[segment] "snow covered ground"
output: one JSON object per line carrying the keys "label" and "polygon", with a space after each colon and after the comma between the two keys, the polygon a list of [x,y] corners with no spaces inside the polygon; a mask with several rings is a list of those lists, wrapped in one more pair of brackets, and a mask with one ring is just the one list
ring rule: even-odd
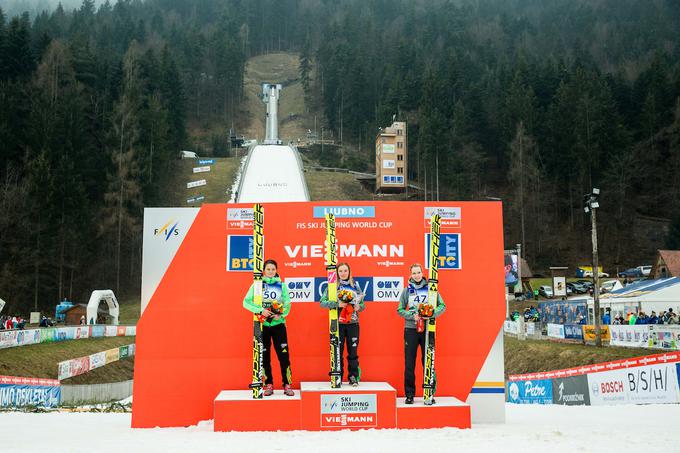
{"label": "snow covered ground", "polygon": [[[29,413],[9,412],[0,413],[1,452],[51,451],[84,452],[135,452],[139,451],[188,452],[284,452],[408,452],[412,453],[461,451],[530,452],[617,451],[679,451],[680,405],[597,406],[521,405],[507,404],[507,423],[503,425],[477,425],[469,430],[447,429],[419,430],[380,430],[325,432],[236,433],[213,433],[211,420],[188,428],[130,429],[130,414],[80,413]],[[276,424],[263,414],[263,424]]]}

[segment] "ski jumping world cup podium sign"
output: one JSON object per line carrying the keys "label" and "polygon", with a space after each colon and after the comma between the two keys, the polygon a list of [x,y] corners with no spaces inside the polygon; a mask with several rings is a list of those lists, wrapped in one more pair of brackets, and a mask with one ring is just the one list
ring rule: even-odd
{"label": "ski jumping world cup podium sign", "polygon": [[[469,426],[470,421],[503,422],[504,416],[503,352],[501,331],[505,312],[502,213],[501,202],[340,202],[265,203],[264,243],[265,259],[274,259],[291,296],[292,307],[286,321],[295,398],[280,396],[280,376],[274,371],[275,396],[253,401],[249,386],[252,376],[252,314],[243,308],[242,301],[253,279],[253,204],[209,204],[199,208],[149,208],[145,209],[142,290],[142,315],[137,328],[132,427],[164,427],[187,426],[215,418],[215,429],[256,430],[345,428],[348,420],[369,420],[367,427],[414,427]],[[405,411],[397,397],[404,395],[404,320],[397,314],[397,302],[402,289],[407,285],[411,263],[421,263],[427,276],[430,220],[434,213],[440,213],[439,291],[448,309],[437,321],[436,360],[436,405],[418,407],[419,413]],[[345,385],[330,392],[328,354],[328,311],[317,304],[327,284],[324,258],[325,214],[335,214],[338,262],[349,262],[354,277],[365,293],[366,308],[360,315],[361,336],[359,350],[362,383],[355,389]],[[332,401],[342,401],[346,396],[371,409],[373,417],[336,413]],[[467,411],[467,422],[446,422],[447,397]],[[416,372],[417,396],[422,396],[422,369],[418,360]],[[249,418],[255,426],[243,426],[239,421]],[[278,424],[282,417],[289,421],[283,427]]]}

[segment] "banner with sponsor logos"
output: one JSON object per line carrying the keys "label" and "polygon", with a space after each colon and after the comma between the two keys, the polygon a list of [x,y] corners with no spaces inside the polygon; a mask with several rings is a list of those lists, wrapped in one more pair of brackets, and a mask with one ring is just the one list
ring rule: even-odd
{"label": "banner with sponsor logos", "polygon": [[585,299],[581,301],[554,301],[538,302],[538,309],[541,322],[545,323],[564,324],[578,324],[581,318],[586,317],[587,312]]}
{"label": "banner with sponsor logos", "polygon": [[552,379],[553,391],[552,390],[554,404],[572,405],[590,405],[590,397],[589,393],[588,380],[586,376],[582,375],[583,376],[577,376],[562,378],[558,378]]}
{"label": "banner with sponsor logos", "polygon": [[519,404],[553,404],[553,390],[551,380],[547,379],[541,380],[532,380],[508,382],[507,387],[507,394],[508,402]]}
{"label": "banner with sponsor logos", "polygon": [[5,376],[0,376],[0,407],[22,407],[27,406],[50,407],[55,407],[59,405],[61,398],[61,389],[59,380],[23,377]]}
{"label": "banner with sponsor logos", "polygon": [[[582,325],[583,335],[585,341],[589,341],[594,342],[597,336],[596,334],[596,330],[594,325]],[[600,338],[604,341],[610,341],[611,336],[610,335],[610,325],[601,325],[600,334]]]}
{"label": "banner with sponsor logos", "polygon": [[674,325],[648,325],[649,331],[649,335],[648,346],[651,348],[670,349],[675,350],[680,349],[680,326]]}
{"label": "banner with sponsor logos", "polygon": [[[466,400],[501,328],[504,316],[502,209],[498,202],[335,202],[264,203],[264,258],[277,260],[279,275],[288,287],[293,305],[286,321],[289,345],[295,359],[292,365],[294,387],[301,381],[318,381],[328,379],[328,313],[317,303],[327,281],[324,263],[325,213],[335,214],[339,261],[349,263],[352,275],[366,294],[366,309],[361,313],[362,335],[362,379],[389,382],[403,395],[403,319],[397,313],[397,301],[409,278],[411,264],[420,263],[427,274],[430,218],[435,211],[442,216],[439,262],[439,287],[448,311],[438,319],[438,392]],[[252,281],[252,204],[206,204],[182,221],[181,209],[145,209],[144,229],[142,313],[137,340],[140,350],[136,357],[133,426],[181,426],[198,422],[211,406],[217,390],[242,388],[243,376],[250,376],[252,361],[252,320],[241,303]],[[179,407],[161,395],[187,389],[199,363],[204,385]],[[470,323],[455,313],[468,310],[470,302],[476,299],[486,314],[482,323]],[[176,319],[193,319],[199,317],[203,325],[202,334],[187,338]],[[178,235],[166,237],[152,234],[176,218]],[[484,287],[484,299],[478,299],[479,287]],[[230,319],[228,331],[223,328],[223,319]]]}
{"label": "banner with sponsor logos", "polygon": [[565,338],[570,339],[583,340],[583,332],[582,325],[576,324],[565,324],[564,327]]}
{"label": "banner with sponsor logos", "polygon": [[519,323],[516,321],[504,321],[504,326],[503,328],[505,333],[513,334],[517,335],[519,332]]}
{"label": "banner with sponsor logos", "polygon": [[614,346],[639,347],[647,347],[649,340],[649,326],[645,325],[610,325],[609,327],[611,334],[610,344]]}
{"label": "banner with sponsor logos", "polygon": [[58,363],[58,381],[83,374],[121,359],[128,357],[134,356],[135,350],[135,344],[126,345],[86,356],[63,361]]}
{"label": "banner with sponsor logos", "polygon": [[321,428],[345,427],[362,428],[372,428],[378,426],[377,413],[378,415],[377,394],[335,393],[321,395]]}
{"label": "banner with sponsor logos", "polygon": [[564,325],[560,324],[553,324],[549,323],[548,325],[547,323],[547,333],[548,337],[562,339],[566,338],[565,337],[565,330]]}
{"label": "banner with sponsor logos", "polygon": [[[508,401],[516,403],[539,403],[530,399],[520,400],[520,388],[527,382],[551,381],[553,404],[580,404],[603,405],[629,404],[680,403],[680,353],[666,353],[656,355],[627,359],[553,371],[508,376]],[[512,383],[517,383],[517,387],[511,387]]]}

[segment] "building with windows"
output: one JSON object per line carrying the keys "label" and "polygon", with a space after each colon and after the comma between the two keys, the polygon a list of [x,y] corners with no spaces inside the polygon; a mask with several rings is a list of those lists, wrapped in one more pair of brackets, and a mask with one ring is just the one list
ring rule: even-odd
{"label": "building with windows", "polygon": [[376,138],[376,192],[404,192],[407,186],[407,129],[406,122],[393,122],[392,125],[380,131]]}

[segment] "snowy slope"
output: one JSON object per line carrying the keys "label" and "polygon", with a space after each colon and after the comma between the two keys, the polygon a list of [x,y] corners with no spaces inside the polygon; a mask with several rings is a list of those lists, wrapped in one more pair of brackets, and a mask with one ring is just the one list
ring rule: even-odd
{"label": "snowy slope", "polygon": [[281,145],[256,145],[250,152],[241,180],[237,202],[242,203],[295,201],[309,201],[309,198],[304,177],[302,173],[302,169],[294,148]]}
{"label": "snowy slope", "polygon": [[[392,452],[427,453],[457,451],[489,452],[530,452],[617,451],[679,451],[680,405],[597,406],[519,405],[508,404],[507,408],[507,423],[503,425],[476,425],[470,430],[446,429],[420,430],[381,430],[325,432],[235,433],[213,433],[212,422],[202,422],[197,426],[182,428],[131,430],[129,414],[75,413],[49,413],[45,414],[6,412],[0,414],[0,438],[2,442],[1,452],[52,451],[85,452],[186,452],[265,452],[278,451],[305,452]],[[263,413],[263,423],[276,424]]]}

